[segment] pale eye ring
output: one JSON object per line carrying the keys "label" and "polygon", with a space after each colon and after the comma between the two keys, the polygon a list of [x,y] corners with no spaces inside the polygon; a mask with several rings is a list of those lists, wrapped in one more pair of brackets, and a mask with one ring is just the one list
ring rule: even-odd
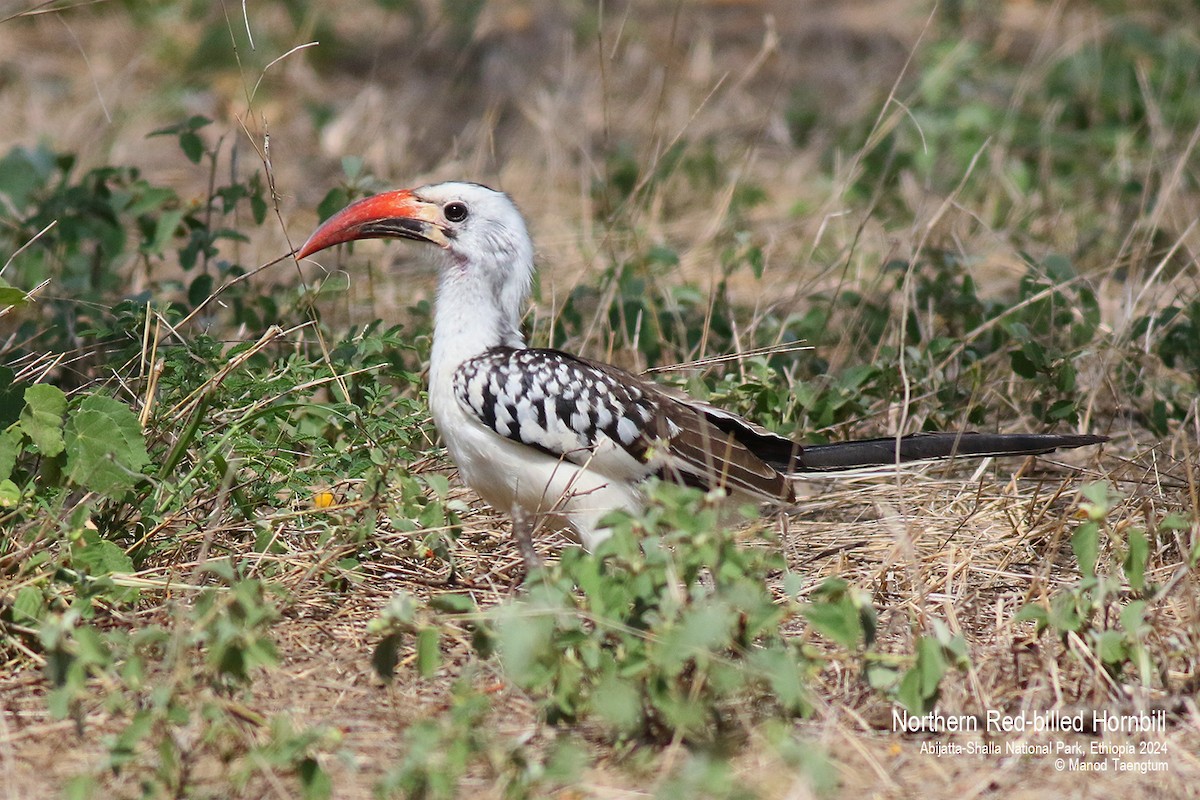
{"label": "pale eye ring", "polygon": [[465,203],[456,201],[447,204],[443,210],[446,219],[453,223],[459,223],[464,221],[468,216],[469,212]]}

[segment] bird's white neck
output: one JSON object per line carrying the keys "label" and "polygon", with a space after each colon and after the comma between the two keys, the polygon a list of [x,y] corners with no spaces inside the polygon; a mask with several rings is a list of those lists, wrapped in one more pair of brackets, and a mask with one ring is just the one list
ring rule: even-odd
{"label": "bird's white neck", "polygon": [[[498,272],[490,264],[472,263],[448,265],[442,269],[435,310],[433,339],[430,362],[430,402],[436,418],[441,404],[452,402],[451,389],[453,373],[463,362],[497,346],[524,347],[525,343],[520,330],[520,321],[528,290],[528,280],[498,281],[497,275],[512,274],[509,270]],[[519,265],[530,272],[530,267]]]}

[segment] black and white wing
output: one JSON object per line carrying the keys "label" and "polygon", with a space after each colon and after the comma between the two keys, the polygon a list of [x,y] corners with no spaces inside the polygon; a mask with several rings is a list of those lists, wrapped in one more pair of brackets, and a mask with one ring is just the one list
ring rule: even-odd
{"label": "black and white wing", "polygon": [[614,367],[554,350],[498,347],[463,363],[453,374],[454,395],[462,409],[496,434],[557,458],[564,459],[616,480],[640,480],[652,475],[707,489],[722,487],[765,499],[789,501],[794,497],[788,479],[741,442],[741,429],[718,425],[696,408],[669,395],[655,385]]}
{"label": "black and white wing", "polygon": [[722,488],[764,500],[788,503],[795,500],[791,479],[802,475],[927,460],[996,456],[1026,456],[1103,442],[1108,437],[1086,434],[995,434],[968,432],[923,433],[804,447],[730,412],[673,392],[615,367],[554,350],[498,347],[463,363],[454,374],[453,389],[461,409],[496,434],[553,457],[577,464],[613,480],[639,481],[652,475],[705,489]]}

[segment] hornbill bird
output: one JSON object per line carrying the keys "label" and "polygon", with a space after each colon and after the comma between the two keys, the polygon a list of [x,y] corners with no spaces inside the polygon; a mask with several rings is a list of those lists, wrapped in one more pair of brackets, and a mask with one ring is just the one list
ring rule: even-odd
{"label": "hornbill bird", "polygon": [[534,247],[521,214],[508,195],[476,183],[448,182],[407,190],[387,192],[356,201],[323,222],[296,254],[298,260],[340,243],[369,238],[401,238],[427,243],[437,248],[440,272],[429,373],[429,401],[434,421],[465,483],[496,509],[512,515],[514,535],[527,566],[538,564],[531,537],[540,521],[575,533],[585,548],[593,549],[609,535],[603,518],[614,509],[637,510],[642,505],[642,483],[652,476],[785,507],[796,502],[794,480],[807,474],[954,457],[1023,456],[1106,442],[1107,437],[1087,434],[994,434],[970,432],[925,433],[821,445],[801,445],[730,413],[613,366],[557,350],[528,347],[519,328],[534,271]]}

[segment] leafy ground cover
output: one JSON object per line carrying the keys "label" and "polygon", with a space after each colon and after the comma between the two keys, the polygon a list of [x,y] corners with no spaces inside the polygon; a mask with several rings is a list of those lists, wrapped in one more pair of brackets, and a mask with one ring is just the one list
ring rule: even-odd
{"label": "leafy ground cover", "polygon": [[[1079,5],[853,2],[796,11],[793,3],[380,2],[345,11],[296,1],[225,7],[186,3],[15,6],[0,22],[0,137],[0,703],[0,768],[11,796],[349,797],[582,796],[742,797],[1194,793],[1200,773],[1197,468],[1200,325],[1195,149],[1200,116],[1192,6]],[[403,246],[361,245],[312,265],[280,256],[345,201],[382,187],[461,176],[503,186],[519,201],[537,234],[542,271],[527,325],[532,339],[621,363],[810,442],[924,429],[1089,430],[1113,437],[1103,448],[1019,463],[955,465],[814,485],[795,514],[720,513],[712,498],[666,486],[595,555],[547,535],[548,568],[523,584],[507,524],[457,484],[428,417],[422,385],[429,345],[432,278]],[[895,713],[978,716],[1052,710],[1067,714],[1162,712],[1164,730],[1138,737],[1083,731],[933,737],[896,730]],[[1078,747],[1105,773],[1056,768],[1053,755],[1006,750],[1008,743]],[[1092,755],[1095,741],[1134,750],[1114,761]],[[930,751],[947,740],[978,748],[954,757]]]}

